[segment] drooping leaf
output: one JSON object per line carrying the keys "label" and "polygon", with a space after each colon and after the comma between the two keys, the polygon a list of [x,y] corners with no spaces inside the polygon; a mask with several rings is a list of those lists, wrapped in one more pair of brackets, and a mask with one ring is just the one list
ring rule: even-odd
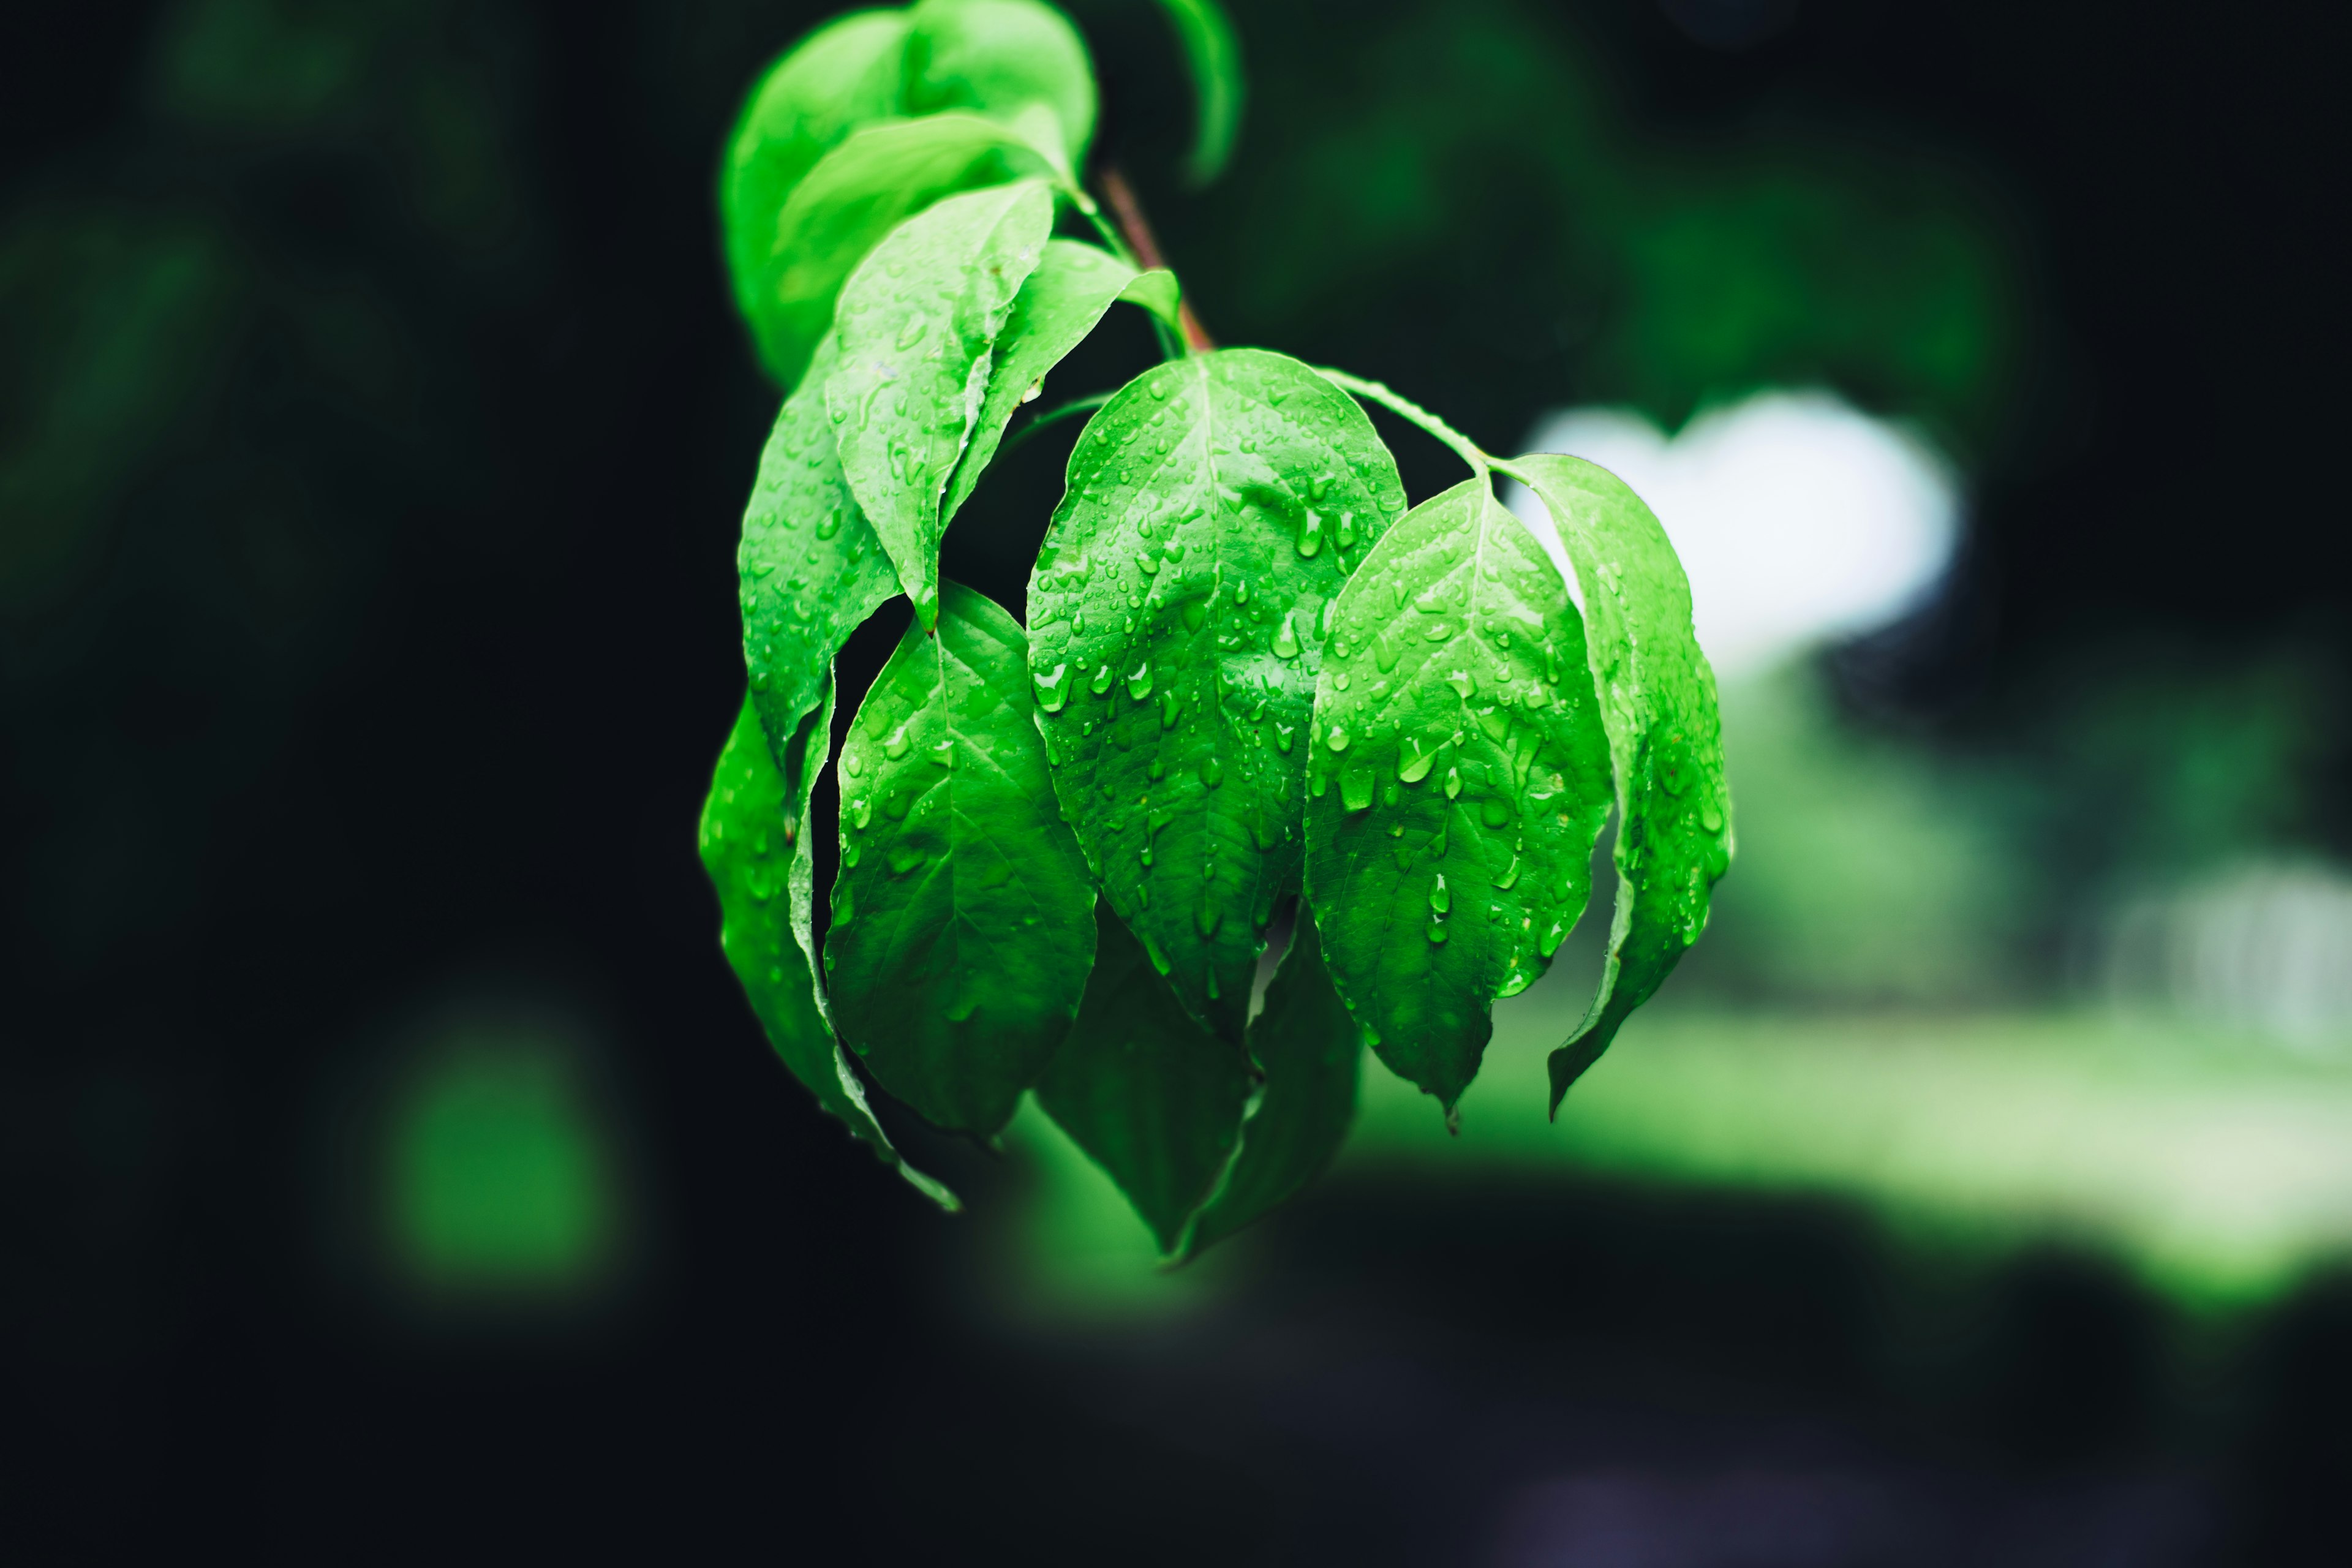
{"label": "drooping leaf", "polygon": [[1250,1225],[1300,1191],[1322,1173],[1344,1142],[1354,1114],[1361,1052],[1361,1033],[1340,999],[1324,965],[1313,921],[1302,909],[1293,942],[1267,991],[1264,1008],[1248,1027],[1251,1054],[1265,1076],[1258,1099],[1243,1124],[1240,1151],[1184,1240],[1188,1258]]}
{"label": "drooping leaf", "polygon": [[1307,728],[1329,606],[1353,564],[1404,507],[1394,463],[1355,404],[1303,363],[1263,350],[1227,350],[1159,367],[1137,378],[1091,419],[1071,458],[1066,486],[1030,583],[1031,650],[1057,795],[1106,895],[1193,1015],[1238,1046],[1263,931],[1277,898],[1297,886]]}
{"label": "drooping leaf", "polygon": [[1083,164],[1097,117],[1097,92],[1087,55],[1077,31],[1059,11],[1036,0],[922,0],[908,14],[912,25],[907,50],[906,100],[908,112],[916,114],[966,109],[1022,128],[1066,176]]}
{"label": "drooping leaf", "polygon": [[985,1138],[1001,1129],[1071,1027],[1093,954],[1095,898],[1081,855],[1055,803],[1029,693],[1024,630],[987,597],[952,583],[945,584],[935,637],[912,623],[855,717],[841,756],[842,868],[834,889],[825,963],[840,1031],[885,1088],[938,1126]]}
{"label": "drooping leaf", "polygon": [[1318,690],[1307,824],[1307,886],[1339,989],[1386,1064],[1451,1109],[1476,1071],[1491,1030],[1491,1002],[1531,984],[1586,907],[1591,856],[1610,804],[1610,752],[1590,686],[1581,623],[1550,556],[1478,479],[1416,506],[1378,544],[1341,594]]}
{"label": "drooping leaf", "polygon": [[1173,300],[1173,276],[1162,269],[1141,275],[1097,247],[1057,238],[1047,242],[1038,265],[1023,284],[994,348],[987,390],[969,439],[939,510],[942,531],[977,485],[1001,442],[1006,425],[1021,404],[1034,395],[1048,372],[1089,334],[1113,302],[1143,295],[1146,308],[1156,310],[1161,293]]}
{"label": "drooping leaf", "polygon": [[936,616],[941,498],[985,397],[994,346],[1021,286],[1039,262],[1053,218],[1053,197],[1044,181],[1026,181],[946,197],[895,229],[868,257],[843,289],[838,313],[839,362],[824,380],[844,473],[887,549],[925,627]]}
{"label": "drooping leaf", "polygon": [[787,745],[830,689],[834,659],[851,634],[900,587],[888,560],[843,476],[823,393],[824,374],[837,356],[836,343],[829,334],[820,345],[812,375],[787,399],[766,443],[743,521],[738,564],[751,695],[792,788],[799,787],[799,759]]}
{"label": "drooping leaf", "polygon": [[1195,135],[1185,166],[1186,180],[1197,188],[1218,179],[1229,161],[1237,136],[1244,99],[1244,84],[1237,37],[1229,17],[1216,0],[1160,0],[1174,28],[1193,85],[1196,107]]}
{"label": "drooping leaf", "polygon": [[796,384],[815,345],[834,324],[835,300],[844,282],[871,250],[900,223],[942,196],[1048,173],[1049,163],[1013,129],[979,115],[956,112],[861,127],[821,159],[792,192],[777,221],[775,242],[750,317],[764,363],[788,387]]}
{"label": "drooping leaf", "polygon": [[[938,1182],[906,1164],[875,1119],[819,1005],[812,970],[788,914],[795,862],[806,858],[806,801],[788,795],[751,703],[746,700],[719,759],[699,825],[700,856],[721,904],[721,945],[773,1048],[789,1070],[815,1095],[821,1106],[914,1185],[949,1210],[958,1206],[954,1195]],[[799,740],[804,749],[829,745],[830,695]],[[813,780],[816,765],[804,755],[803,773]]]}
{"label": "drooping leaf", "polygon": [[1138,942],[1108,907],[1098,902],[1096,959],[1074,1026],[1034,1090],[1040,1106],[1115,1182],[1152,1231],[1163,1254],[1175,1253],[1190,1217],[1210,1195],[1235,1147],[1251,1083],[1241,1050],[1207,1034],[1186,1015]]}
{"label": "drooping leaf", "polygon": [[1711,886],[1728,868],[1733,841],[1714,677],[1692,629],[1688,582],[1662,527],[1643,502],[1617,477],[1579,458],[1540,454],[1511,464],[1554,519],[1584,593],[1592,683],[1600,696],[1615,773],[1620,825],[1614,853],[1618,891],[1602,983],[1580,1029],[1549,1058],[1553,1110],[1570,1086],[1605,1050],[1627,1016],[1650,997],[1706,926]]}
{"label": "drooping leaf", "polygon": [[856,12],[822,26],[774,62],[751,90],[730,139],[722,165],[719,191],[725,247],[737,300],[747,319],[757,319],[778,237],[778,219],[790,194],[821,157],[858,127],[901,113],[908,14],[898,9]]}

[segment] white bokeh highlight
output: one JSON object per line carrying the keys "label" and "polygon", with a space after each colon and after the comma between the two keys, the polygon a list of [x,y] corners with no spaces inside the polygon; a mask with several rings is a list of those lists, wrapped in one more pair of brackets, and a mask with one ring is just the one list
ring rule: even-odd
{"label": "white bokeh highlight", "polygon": [[[1960,524],[1957,483],[1950,464],[1916,433],[1859,411],[1832,394],[1770,391],[1699,414],[1672,439],[1636,411],[1598,407],[1564,410],[1540,420],[1526,449],[1583,457],[1623,479],[1658,515],[1690,577],[1696,634],[1719,679],[1728,680],[1896,621],[1931,600],[1949,567]],[[1511,485],[1504,499],[1542,541],[1573,584],[1556,531],[1544,509],[1522,487]]]}

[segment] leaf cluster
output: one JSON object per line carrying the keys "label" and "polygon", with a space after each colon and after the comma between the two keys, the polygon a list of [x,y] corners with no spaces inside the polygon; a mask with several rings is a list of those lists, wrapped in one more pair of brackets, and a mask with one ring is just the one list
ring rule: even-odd
{"label": "leaf cluster", "polygon": [[[737,298],[765,363],[788,388],[745,512],[739,563],[749,690],[703,813],[701,851],[722,903],[724,948],[779,1054],[831,1113],[942,1204],[953,1197],[903,1162],[872,1115],[861,1072],[940,1129],[992,1139],[1028,1092],[1119,1184],[1171,1258],[1232,1234],[1312,1181],[1347,1134],[1364,1045],[1452,1112],[1488,1041],[1492,1004],[1537,980],[1586,906],[1594,844],[1614,810],[1618,890],[1605,969],[1587,1020],[1552,1058],[1553,1105],[1697,937],[1731,845],[1712,679],[1692,637],[1685,579],[1654,516],[1612,475],[1569,457],[1496,460],[1390,390],[1262,349],[1182,347],[1176,278],[1146,267],[1079,182],[1095,121],[1094,79],[1076,31],[1041,0],[929,0],[837,19],[784,55],[756,86],[729,147],[720,194]],[[1088,414],[1028,587],[1025,619],[939,573],[940,542],[1045,376],[1121,302],[1150,313],[1168,358],[1070,409]],[[902,592],[915,616],[847,727],[836,825],[811,822],[814,781],[830,757],[836,656],[858,626]],[[1192,172],[1212,174],[1230,147],[1240,93],[1231,27],[1205,0],[1169,5],[1204,110]],[[1456,447],[1474,477],[1412,507],[1363,402],[1381,404]],[[1523,481],[1556,524],[1580,595],[1491,486],[1497,471]],[[831,829],[841,847],[824,942],[817,940],[812,832]],[[1292,934],[1253,1016],[1270,932]]]}

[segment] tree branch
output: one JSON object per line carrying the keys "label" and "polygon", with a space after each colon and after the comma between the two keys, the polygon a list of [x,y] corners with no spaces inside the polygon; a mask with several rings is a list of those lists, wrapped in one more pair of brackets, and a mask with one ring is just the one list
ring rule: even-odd
{"label": "tree branch", "polygon": [[[1167,265],[1132,186],[1115,164],[1103,167],[1098,181],[1124,239],[1143,269],[1162,268]],[[1217,347],[1194,313],[1187,289],[1179,296],[1179,321],[1187,347],[1193,353],[1207,353]]]}

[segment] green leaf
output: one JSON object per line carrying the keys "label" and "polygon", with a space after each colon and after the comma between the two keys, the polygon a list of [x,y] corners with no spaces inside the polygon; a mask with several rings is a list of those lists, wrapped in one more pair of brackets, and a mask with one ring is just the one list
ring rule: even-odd
{"label": "green leaf", "polygon": [[947,197],[898,226],[862,264],[843,289],[838,314],[839,363],[824,382],[844,472],[891,557],[924,627],[936,616],[941,499],[986,396],[995,341],[1003,331],[1021,286],[1038,264],[1053,221],[1054,198],[1044,181],[1027,181]]}
{"label": "green leaf", "polygon": [[786,400],[765,446],[743,521],[739,564],[745,650],[752,699],[792,789],[798,790],[800,759],[786,744],[831,689],[833,661],[851,634],[898,589],[898,577],[843,476],[823,395],[824,374],[837,356],[836,343],[830,335],[820,344],[813,375]]}
{"label": "green leaf", "polygon": [[1216,1192],[1184,1238],[1184,1256],[1190,1258],[1259,1219],[1320,1175],[1344,1142],[1354,1114],[1361,1052],[1361,1033],[1331,984],[1311,917],[1302,908],[1292,944],[1266,993],[1264,1009],[1248,1028],[1251,1053],[1265,1075],[1260,1096],[1242,1126],[1241,1147]]}
{"label": "green leaf", "polygon": [[1619,888],[1603,979],[1583,1024],[1549,1059],[1554,1112],[1570,1087],[1605,1050],[1626,1016],[1649,998],[1706,926],[1711,886],[1728,868],[1733,841],[1714,677],[1693,633],[1687,580],[1665,534],[1648,507],[1617,477],[1579,458],[1542,455],[1517,459],[1510,468],[1541,499],[1554,520],[1579,577],[1590,627],[1590,661],[1614,767],[1620,825],[1614,855]]}
{"label": "green leaf", "polygon": [[1318,691],[1307,825],[1307,886],[1339,988],[1385,1063],[1451,1110],[1475,1073],[1491,1030],[1491,1002],[1521,991],[1541,974],[1589,899],[1591,854],[1611,803],[1609,749],[1587,677],[1583,629],[1558,569],[1524,524],[1494,500],[1482,476],[1420,504],[1383,537],[1342,593]]}
{"label": "green leaf", "polygon": [[719,192],[725,247],[737,300],[747,319],[756,319],[778,237],[778,219],[791,192],[824,153],[860,126],[901,113],[908,14],[894,10],[856,12],[819,27],[772,64],[750,94],[729,142],[721,171]]}
{"label": "green leaf", "polygon": [[775,240],[750,316],[764,364],[788,387],[797,383],[815,345],[834,324],[835,300],[844,282],[870,251],[899,224],[942,196],[1047,173],[1051,164],[1013,130],[989,119],[965,112],[860,127],[821,159],[793,191],[777,220]]}
{"label": "green leaf", "polygon": [[1041,1107],[1113,1180],[1149,1226],[1164,1255],[1175,1254],[1188,1221],[1213,1189],[1237,1142],[1251,1083],[1242,1052],[1203,1032],[1183,1011],[1135,939],[1105,905],[1098,904],[1096,957],[1076,1024],[1034,1090]]}
{"label": "green leaf", "polygon": [[912,25],[907,50],[906,101],[911,114],[967,109],[1024,129],[1066,176],[1083,164],[1097,117],[1097,92],[1087,54],[1077,32],[1059,11],[1036,0],[923,0],[908,13]]}
{"label": "green leaf", "polygon": [[1121,300],[1138,305],[1149,310],[1170,327],[1181,329],[1181,289],[1175,274],[1166,268],[1156,268],[1139,274],[1118,296]]}
{"label": "green leaf", "polygon": [[[789,889],[806,875],[807,835],[797,830],[806,817],[806,798],[788,795],[751,703],[746,700],[719,759],[699,825],[700,857],[721,903],[721,945],[775,1052],[824,1109],[917,1187],[949,1210],[959,1206],[949,1189],[905,1163],[876,1121],[821,1009],[806,950],[788,924]],[[830,695],[799,738],[807,752],[829,746]],[[814,780],[815,765],[803,765],[803,775]]]}
{"label": "green leaf", "polygon": [[1069,1030],[1094,956],[1094,894],[1076,845],[1054,800],[1029,696],[1024,632],[1006,612],[980,594],[950,582],[944,588],[936,637],[912,623],[854,719],[841,758],[842,869],[835,884],[824,961],[843,1035],[885,1088],[938,1126],[986,1138],[1001,1129]]}
{"label": "green leaf", "polygon": [[1238,133],[1245,92],[1237,37],[1223,8],[1213,0],[1160,0],[1161,6],[1174,27],[1194,87],[1196,108],[1195,139],[1185,166],[1186,179],[1196,187],[1213,182],[1225,169]]}
{"label": "green leaf", "polygon": [[1163,269],[1142,275],[1097,247],[1068,240],[1049,239],[1036,268],[1023,284],[994,349],[985,397],[939,510],[942,532],[973,490],[997,450],[1007,424],[1019,406],[1035,395],[1047,373],[1090,333],[1112,303],[1132,295],[1145,277],[1173,279]]}
{"label": "green leaf", "polygon": [[1404,507],[1394,464],[1357,405],[1303,363],[1260,350],[1227,350],[1161,366],[1139,375],[1090,421],[1071,458],[1066,487],[1030,582],[1031,647],[1056,791],[1102,889],[1193,1015],[1238,1046],[1264,929],[1277,898],[1297,886],[1307,728],[1329,606],[1352,564]]}

